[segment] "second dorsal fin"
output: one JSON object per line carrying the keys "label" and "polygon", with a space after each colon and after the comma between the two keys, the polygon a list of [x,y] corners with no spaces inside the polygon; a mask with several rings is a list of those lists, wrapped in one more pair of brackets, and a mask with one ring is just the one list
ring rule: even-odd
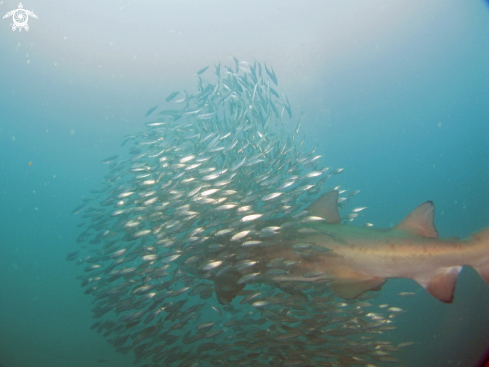
{"label": "second dorsal fin", "polygon": [[427,201],[416,208],[406,217],[398,224],[394,227],[396,230],[408,232],[419,236],[430,237],[438,237],[438,233],[435,227],[434,222],[434,206],[432,201]]}

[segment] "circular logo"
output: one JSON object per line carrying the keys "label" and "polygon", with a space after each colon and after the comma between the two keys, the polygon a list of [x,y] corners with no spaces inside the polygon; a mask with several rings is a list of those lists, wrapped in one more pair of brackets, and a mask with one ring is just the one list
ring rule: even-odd
{"label": "circular logo", "polygon": [[14,25],[20,28],[22,28],[27,25],[28,19],[28,15],[25,9],[19,8],[14,11],[13,18]]}

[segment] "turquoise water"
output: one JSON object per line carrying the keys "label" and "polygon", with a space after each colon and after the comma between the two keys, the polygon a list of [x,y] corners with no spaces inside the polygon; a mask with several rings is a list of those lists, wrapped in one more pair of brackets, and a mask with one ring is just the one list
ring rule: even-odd
{"label": "turquoise water", "polygon": [[[464,236],[489,225],[489,48],[489,6],[483,1],[425,4],[420,1],[368,2],[346,1],[340,6],[318,2],[278,1],[231,4],[227,1],[99,4],[48,1],[22,4],[40,18],[29,18],[30,31],[12,31],[9,18],[0,21],[0,298],[0,363],[2,367],[133,366],[133,356],[117,354],[102,335],[90,330],[92,299],[84,294],[77,277],[83,269],[65,261],[66,253],[77,250],[80,218],[69,214],[93,188],[99,188],[108,167],[100,160],[119,152],[123,136],[144,130],[144,114],[150,107],[161,104],[172,91],[195,88],[195,72],[208,65],[234,63],[229,55],[251,62],[257,60],[272,65],[297,117],[303,111],[302,131],[306,151],[316,147],[325,165],[346,170],[327,184],[360,191],[352,200],[352,207],[368,207],[354,223],[370,222],[380,227],[393,226],[423,201],[432,200],[436,207],[435,222],[441,237]],[[411,280],[389,280],[372,304],[390,303],[406,310],[385,338],[395,343],[410,341],[417,343],[395,355],[409,366],[476,366],[489,345],[489,288],[471,268],[465,268],[459,276],[453,304],[440,303]],[[19,6],[12,0],[0,4],[2,15]],[[400,291],[416,292],[411,298],[397,297]]]}

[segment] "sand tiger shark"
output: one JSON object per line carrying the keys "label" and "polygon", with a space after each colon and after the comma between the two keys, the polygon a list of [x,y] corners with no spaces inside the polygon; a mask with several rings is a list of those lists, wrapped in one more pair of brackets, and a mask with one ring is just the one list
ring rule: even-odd
{"label": "sand tiger shark", "polygon": [[[457,277],[463,266],[472,266],[489,285],[489,227],[481,230],[464,239],[455,237],[447,238],[440,238],[434,224],[434,206],[431,201],[427,201],[416,208],[398,224],[388,229],[350,225],[341,223],[337,207],[338,199],[338,191],[334,190],[325,194],[307,208],[314,223],[300,223],[280,231],[279,235],[268,245],[255,248],[250,258],[256,258],[261,268],[261,274],[266,274],[268,269],[264,266],[275,259],[296,264],[288,270],[279,275],[267,275],[265,281],[274,282],[279,286],[285,282],[326,282],[339,297],[346,299],[353,299],[370,290],[379,290],[387,279],[398,278],[413,279],[433,296],[446,303],[452,303]],[[240,280],[245,274],[233,271],[215,279],[216,293],[221,303],[229,303],[245,285]],[[321,250],[305,255],[298,248],[310,246]]]}

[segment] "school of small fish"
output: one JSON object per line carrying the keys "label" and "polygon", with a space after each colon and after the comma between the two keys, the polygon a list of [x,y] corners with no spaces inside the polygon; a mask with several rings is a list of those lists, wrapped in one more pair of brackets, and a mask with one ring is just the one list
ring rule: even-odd
{"label": "school of small fish", "polygon": [[[296,221],[311,222],[322,219],[311,215],[304,209],[325,190],[324,183],[330,176],[340,173],[342,169],[331,170],[321,164],[320,155],[304,152],[297,138],[301,127],[301,116],[292,132],[285,127],[293,114],[288,99],[278,88],[274,70],[257,62],[252,64],[235,60],[233,67],[217,65],[210,80],[203,79],[208,67],[197,72],[198,85],[195,92],[180,91],[172,93],[165,102],[179,106],[156,113],[158,105],[147,111],[146,118],[157,117],[145,123],[147,130],[123,139],[121,146],[131,143],[127,152],[104,159],[102,163],[110,165],[101,190],[90,190],[93,196],[74,209],[72,214],[81,213],[83,230],[77,240],[82,249],[67,254],[67,260],[82,266],[81,285],[93,299],[93,317],[97,320],[91,328],[104,335],[117,352],[134,356],[135,363],[145,367],[168,366],[375,366],[402,362],[392,354],[413,343],[407,342],[395,345],[385,340],[385,333],[395,328],[393,321],[404,310],[387,305],[377,308],[366,301],[373,297],[371,292],[351,301],[341,300],[333,294],[326,283],[283,283],[278,285],[266,280],[267,276],[285,274],[294,264],[277,257],[265,265],[253,256],[253,247],[280,243],[280,232]],[[315,250],[311,245],[296,243],[293,250],[304,256],[311,256]],[[357,191],[343,191],[339,203],[342,208]],[[342,219],[350,222],[363,208],[358,208]]]}

